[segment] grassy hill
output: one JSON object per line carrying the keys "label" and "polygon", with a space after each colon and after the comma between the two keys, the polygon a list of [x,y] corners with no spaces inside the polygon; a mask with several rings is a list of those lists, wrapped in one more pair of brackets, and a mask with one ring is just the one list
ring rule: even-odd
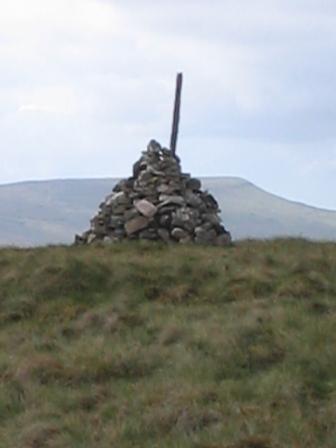
{"label": "grassy hill", "polygon": [[124,447],[201,448],[311,448],[336,446],[336,319],[336,244],[314,243],[301,240],[276,240],[267,242],[245,241],[227,249],[138,244],[109,247],[55,247],[31,249],[1,249],[0,257],[0,446],[4,448]]}
{"label": "grassy hill", "polygon": [[[95,213],[99,204],[111,191],[116,181],[115,179],[61,180],[38,182],[29,182],[0,186],[0,245],[14,244],[23,246],[65,243],[71,243],[75,233],[81,233],[88,228],[90,220]],[[242,179],[227,177],[203,179],[203,185],[215,195],[221,207],[223,220],[235,239],[250,238],[271,238],[277,236],[296,236],[324,240],[336,240],[336,212],[323,210],[286,200],[271,194]]]}

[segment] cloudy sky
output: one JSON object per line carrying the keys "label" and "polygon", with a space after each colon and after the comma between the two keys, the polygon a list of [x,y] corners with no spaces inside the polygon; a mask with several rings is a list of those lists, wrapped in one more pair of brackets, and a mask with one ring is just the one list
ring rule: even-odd
{"label": "cloudy sky", "polygon": [[0,139],[1,151],[0,184],[33,179],[123,176],[130,174],[131,166],[152,137],[167,145],[169,141],[176,71],[183,71],[185,78],[179,151],[184,169],[197,175],[226,175],[243,177],[270,191],[289,198],[328,208],[336,208],[336,141],[336,0],[27,0],[0,0]]}

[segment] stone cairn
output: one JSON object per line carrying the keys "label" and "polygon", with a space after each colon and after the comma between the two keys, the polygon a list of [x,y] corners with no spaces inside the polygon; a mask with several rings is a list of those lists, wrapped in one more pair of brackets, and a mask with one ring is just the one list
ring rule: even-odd
{"label": "stone cairn", "polygon": [[111,193],[100,206],[99,212],[91,221],[91,228],[80,236],[76,235],[75,244],[90,244],[98,242],[113,243],[125,240],[157,240],[165,242],[193,243],[223,246],[231,244],[231,237],[222,224],[218,204],[212,195],[207,192],[201,190],[201,181],[186,174],[182,173],[179,159],[170,150],[163,148],[153,139],[149,144],[147,150],[142,153],[142,157],[133,165],[133,176],[127,179],[119,181]]}

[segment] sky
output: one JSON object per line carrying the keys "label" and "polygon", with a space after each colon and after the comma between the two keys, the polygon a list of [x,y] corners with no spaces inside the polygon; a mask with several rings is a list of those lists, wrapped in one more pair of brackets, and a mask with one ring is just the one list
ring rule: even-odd
{"label": "sky", "polygon": [[0,184],[29,180],[60,178],[92,178],[130,176],[132,165],[153,137],[167,147],[170,137],[176,72],[185,73],[178,150],[184,170],[198,176],[236,176],[244,178],[273,193],[323,208],[336,209],[336,162],[336,0],[23,0],[0,0],[0,145],[1,149]]}

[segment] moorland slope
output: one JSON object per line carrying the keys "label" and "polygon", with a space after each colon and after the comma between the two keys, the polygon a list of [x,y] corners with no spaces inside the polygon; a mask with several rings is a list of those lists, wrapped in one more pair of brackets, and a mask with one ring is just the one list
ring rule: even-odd
{"label": "moorland slope", "polygon": [[0,446],[30,448],[152,447],[207,448],[334,448],[336,439],[335,419],[336,373],[336,245],[295,240],[243,241],[230,248],[189,247],[140,244],[122,244],[112,247],[60,247],[29,249],[1,249],[0,256]]}

